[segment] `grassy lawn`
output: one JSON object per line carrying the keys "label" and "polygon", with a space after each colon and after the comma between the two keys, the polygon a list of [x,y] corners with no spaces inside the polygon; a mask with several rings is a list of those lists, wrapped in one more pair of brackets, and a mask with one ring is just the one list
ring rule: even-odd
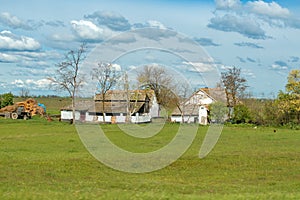
{"label": "grassy lawn", "polygon": [[[251,127],[225,127],[219,141],[209,156],[203,159],[198,158],[199,150],[207,129],[206,127],[200,127],[194,142],[187,152],[178,160],[169,166],[161,170],[144,174],[133,174],[116,171],[107,167],[92,157],[84,147],[79,138],[74,126],[65,123],[55,122],[48,122],[38,117],[28,121],[18,120],[17,121],[0,119],[0,199],[300,199],[300,131],[285,129],[276,129],[276,133],[270,128],[259,127],[255,129]],[[142,139],[136,140],[121,133],[117,125],[103,125],[102,127],[114,143],[134,151],[152,151],[161,147],[169,141],[179,125],[175,124],[167,124],[159,135],[149,139]]]}

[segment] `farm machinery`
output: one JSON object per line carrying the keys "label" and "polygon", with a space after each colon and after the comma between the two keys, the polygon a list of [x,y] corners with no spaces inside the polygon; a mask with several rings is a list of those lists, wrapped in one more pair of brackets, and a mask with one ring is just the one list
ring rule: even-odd
{"label": "farm machinery", "polygon": [[28,99],[24,101],[15,103],[14,105],[10,105],[2,108],[0,110],[0,114],[4,115],[6,119],[7,118],[18,119],[22,119],[26,120],[37,114],[39,114],[42,116],[45,114],[46,110],[44,105],[42,104],[37,103],[37,101],[31,98]]}

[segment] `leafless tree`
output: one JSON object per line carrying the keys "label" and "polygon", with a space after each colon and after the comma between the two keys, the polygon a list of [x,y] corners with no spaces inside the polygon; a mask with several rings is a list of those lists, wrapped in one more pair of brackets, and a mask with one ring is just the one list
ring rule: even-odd
{"label": "leafless tree", "polygon": [[225,72],[221,73],[221,80],[225,88],[225,92],[227,101],[227,106],[229,107],[233,107],[237,105],[239,97],[241,97],[243,94],[247,87],[246,82],[247,82],[245,78],[241,77],[241,69],[236,67],[232,67],[234,68],[230,68]]}
{"label": "leafless tree", "polygon": [[102,63],[98,63],[98,67],[94,68],[93,69],[92,74],[92,78],[97,81],[99,91],[102,96],[102,100],[103,102],[102,106],[103,114],[103,122],[105,122],[105,117],[104,113],[105,105],[105,96],[107,92],[108,91],[113,87],[115,86],[119,77],[119,74],[116,69],[111,63],[106,63],[100,62]]}
{"label": "leafless tree", "polygon": [[30,93],[29,89],[27,88],[21,88],[20,93],[20,97],[24,98],[28,98]]}
{"label": "leafless tree", "polygon": [[75,122],[75,99],[77,95],[78,91],[82,86],[84,82],[84,78],[83,75],[80,75],[79,72],[82,61],[85,59],[86,47],[86,43],[85,45],[84,43],[80,45],[79,49],[75,50],[71,50],[65,55],[65,59],[61,62],[56,65],[57,69],[55,75],[52,76],[54,77],[48,77],[48,79],[51,83],[51,87],[52,87],[58,90],[67,91],[70,96],[72,100],[72,113],[73,125]]}
{"label": "leafless tree", "polygon": [[156,96],[158,104],[163,107],[170,111],[171,110],[178,105],[178,98],[176,94],[174,92],[176,88],[176,86],[172,83],[174,83],[172,75],[168,74],[164,68],[160,66],[156,66],[146,65],[139,73],[138,71],[137,79],[140,85],[143,85],[153,90]]}

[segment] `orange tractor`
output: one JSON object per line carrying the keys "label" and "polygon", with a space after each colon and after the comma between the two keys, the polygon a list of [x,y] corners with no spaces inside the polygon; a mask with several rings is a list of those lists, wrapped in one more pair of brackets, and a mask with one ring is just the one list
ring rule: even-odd
{"label": "orange tractor", "polygon": [[42,117],[45,113],[45,106],[44,108],[43,104],[38,104],[37,101],[31,98],[28,99],[22,102],[18,102],[13,105],[7,106],[1,109],[0,108],[0,113],[4,113],[7,118],[17,119],[21,118],[25,120],[26,120],[37,114],[40,114]]}

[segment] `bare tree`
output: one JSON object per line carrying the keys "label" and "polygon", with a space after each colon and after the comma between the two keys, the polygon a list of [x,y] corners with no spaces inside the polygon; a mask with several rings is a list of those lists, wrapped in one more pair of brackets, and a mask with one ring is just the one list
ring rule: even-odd
{"label": "bare tree", "polygon": [[[221,80],[225,88],[225,92],[227,101],[227,106],[229,107],[233,107],[237,105],[239,97],[241,97],[246,89],[247,87],[246,82],[247,82],[245,78],[241,77],[241,70],[240,68],[232,67],[234,68],[230,68],[225,72],[221,73]],[[229,112],[229,116],[230,118],[230,114]]]}
{"label": "bare tree", "polygon": [[57,68],[56,72],[54,76],[47,79],[51,81],[51,87],[53,87],[58,90],[67,91],[70,96],[72,100],[72,122],[74,125],[75,121],[75,99],[79,89],[83,85],[84,81],[84,77],[81,75],[79,73],[81,62],[85,59],[86,45],[87,44],[81,44],[79,48],[80,49],[69,51],[65,56],[65,60],[57,64]]}
{"label": "bare tree", "polygon": [[21,88],[20,93],[20,97],[24,98],[28,98],[30,93],[29,89],[27,88]]}
{"label": "bare tree", "polygon": [[177,88],[178,92],[178,98],[177,96],[176,106],[180,112],[181,114],[181,118],[183,124],[184,122],[185,110],[186,108],[185,101],[187,98],[187,97],[191,95],[191,87],[190,89],[189,85],[185,84],[179,84]]}
{"label": "bare tree", "polygon": [[105,117],[104,113],[105,105],[105,100],[106,100],[105,96],[107,92],[108,91],[113,87],[115,86],[119,77],[119,75],[116,70],[111,63],[98,63],[98,67],[97,68],[93,68],[92,74],[92,78],[97,81],[99,91],[102,96],[102,100],[103,102],[102,106],[103,114],[103,122],[105,122]]}
{"label": "bare tree", "polygon": [[175,82],[173,81],[173,77],[169,74],[167,74],[166,70],[163,68],[159,66],[145,66],[142,71],[138,72],[137,79],[140,85],[142,85],[147,87],[153,90],[156,96],[158,104],[170,110],[177,106],[178,102],[178,98],[176,94],[174,92],[176,87],[171,83]]}

